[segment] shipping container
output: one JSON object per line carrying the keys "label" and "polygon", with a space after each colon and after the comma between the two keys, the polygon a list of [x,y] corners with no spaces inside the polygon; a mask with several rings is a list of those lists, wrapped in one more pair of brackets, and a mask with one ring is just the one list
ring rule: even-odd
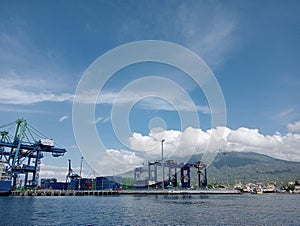
{"label": "shipping container", "polygon": [[50,188],[54,189],[55,190],[67,190],[68,188],[68,183],[64,182],[56,182],[54,183],[50,183]]}
{"label": "shipping container", "polygon": [[45,189],[49,189],[50,188],[50,184],[58,182],[57,181],[57,179],[55,178],[42,178],[41,181],[41,187]]}
{"label": "shipping container", "polygon": [[92,179],[90,178],[81,178],[79,184],[79,190],[92,190]]}
{"label": "shipping container", "polygon": [[96,190],[96,179],[92,179],[92,190]]}
{"label": "shipping container", "polygon": [[109,176],[105,177],[97,177],[96,180],[95,184],[96,190],[117,190],[121,188],[121,183],[122,177],[118,176]]}
{"label": "shipping container", "polygon": [[129,190],[133,189],[134,179],[132,178],[122,178],[122,189]]}
{"label": "shipping container", "polygon": [[79,184],[79,179],[72,179],[68,185],[68,189],[71,190],[78,190]]}

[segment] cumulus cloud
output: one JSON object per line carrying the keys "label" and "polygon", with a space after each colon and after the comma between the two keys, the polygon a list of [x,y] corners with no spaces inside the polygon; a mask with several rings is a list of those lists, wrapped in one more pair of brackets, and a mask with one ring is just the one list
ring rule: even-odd
{"label": "cumulus cloud", "polygon": [[56,178],[60,181],[65,181],[68,170],[67,166],[59,166],[49,165],[41,164],[40,168],[39,177],[42,178]]}
{"label": "cumulus cloud", "polygon": [[291,123],[287,125],[287,127],[288,131],[293,132],[300,132],[300,121],[296,121],[298,122]]}
{"label": "cumulus cloud", "polygon": [[105,154],[101,156],[101,159],[97,160],[94,161],[94,165],[92,166],[96,167],[95,171],[97,171],[97,174],[102,176],[113,175],[121,174],[132,170],[137,167],[142,165],[145,163],[145,159],[137,155],[136,153],[132,151],[121,150],[111,149],[107,149]]}
{"label": "cumulus cloud", "polygon": [[[264,135],[257,129],[251,129],[242,127],[235,130],[225,127],[219,127],[205,131],[195,128],[188,127],[184,132],[173,130],[165,131],[158,133],[151,132],[147,135],[143,135],[135,132],[129,139],[131,148],[134,150],[138,150],[140,155],[147,159],[159,158],[161,155],[161,140],[165,138],[164,147],[164,156],[167,158],[183,158],[187,159],[194,154],[206,154],[211,151],[217,152],[222,151],[229,152],[233,151],[240,152],[255,152],[267,155],[276,158],[293,161],[300,161],[300,133],[287,133],[286,135],[282,135],[278,132],[272,135]],[[210,145],[215,150],[210,150]],[[213,146],[219,144],[221,140],[221,145],[217,146]]]}
{"label": "cumulus cloud", "polygon": [[125,162],[127,164],[133,166],[137,166],[142,164],[144,160],[144,159],[141,158],[137,156],[136,155],[134,152],[130,151],[121,150],[121,151],[113,149],[106,150],[108,155],[121,163]]}
{"label": "cumulus cloud", "polygon": [[161,129],[154,128],[148,135],[144,136],[138,133],[134,133],[132,137],[129,138],[130,146],[133,150],[137,151],[143,158],[152,160],[155,159],[161,159],[162,153],[162,145],[161,141],[165,140],[163,144],[163,151],[164,159],[172,159],[178,161],[182,161],[187,162],[193,154],[205,154],[203,158],[204,161],[209,164],[212,162],[220,147],[220,145],[225,136],[229,133],[229,128],[219,127],[205,131],[198,128],[187,127],[183,132],[175,130],[164,131]]}

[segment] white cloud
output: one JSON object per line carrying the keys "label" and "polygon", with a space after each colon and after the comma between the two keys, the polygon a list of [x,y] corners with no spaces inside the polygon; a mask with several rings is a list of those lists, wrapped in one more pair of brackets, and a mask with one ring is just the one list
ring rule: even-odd
{"label": "white cloud", "polygon": [[74,144],[70,146],[70,149],[73,149],[78,150],[79,149],[77,145]]}
{"label": "white cloud", "polygon": [[134,169],[135,168],[145,163],[145,159],[141,157],[137,156],[135,152],[123,150],[108,149],[106,152],[99,161],[95,162],[96,167],[98,167],[94,170],[97,171],[98,175],[106,176],[110,175],[114,175],[121,174]]}
{"label": "white cloud", "polygon": [[39,177],[40,178],[56,178],[60,181],[65,181],[67,173],[68,173],[68,169],[67,167],[59,166],[49,165],[41,164],[40,168]]}
{"label": "white cloud", "polygon": [[80,94],[76,95],[75,100],[77,103],[90,104],[108,104],[110,105],[114,103],[116,98],[118,94],[117,92],[101,92],[99,97],[95,100],[94,97],[97,97],[100,90],[96,89],[92,89],[90,90],[86,90],[81,92]]}
{"label": "white cloud", "polygon": [[97,117],[95,120],[94,124],[96,124],[102,121],[104,119],[101,117]]}
{"label": "white cloud", "polygon": [[[159,158],[161,154],[160,149],[160,142],[162,138],[165,138],[164,151],[166,157],[175,158],[188,158],[194,153],[201,153],[208,152],[207,148],[209,143],[222,139],[224,140],[220,149],[220,151],[228,151],[247,152],[251,151],[267,155],[276,158],[293,161],[300,161],[300,134],[296,133],[294,134],[290,133],[283,135],[276,133],[273,135],[264,135],[260,133],[258,129],[251,129],[243,127],[234,130],[224,127],[219,127],[205,131],[189,127],[183,132],[171,130],[156,134],[151,133],[145,136],[135,133],[129,139],[132,150],[139,150],[141,156],[148,159]],[[210,139],[213,133],[214,139]]]}
{"label": "white cloud", "polygon": [[165,156],[166,156],[170,155],[169,150],[176,148],[179,144],[182,134],[180,131],[171,130],[167,131],[165,131],[161,129],[153,128],[150,134],[146,136],[144,136],[141,134],[137,133],[133,133],[133,136],[129,138],[130,145],[131,149],[136,150],[134,151],[143,152],[139,154],[141,154],[145,157],[155,156],[158,159],[162,158],[161,157],[161,142],[164,138],[165,141],[164,144],[166,150],[165,151]]}
{"label": "white cloud", "polygon": [[276,122],[278,123],[279,122],[282,124],[287,124],[296,120],[299,119],[300,116],[299,111],[297,108],[293,107],[291,107],[283,109],[278,112],[268,112],[267,115],[271,115],[271,119]]}
{"label": "white cloud", "polygon": [[[186,102],[176,98],[176,96],[173,96],[175,97],[168,101],[170,101],[177,104],[174,106],[173,106],[169,103],[168,102],[161,99],[157,98],[150,97],[143,100],[141,102],[140,106],[142,106],[142,108],[149,110],[157,110],[174,111],[179,110],[188,112],[194,110],[194,107],[191,102]],[[203,106],[197,105],[195,106],[197,110],[197,111],[202,113],[205,114],[210,114],[210,110],[208,106]],[[176,110],[175,108],[176,106]]]}
{"label": "white cloud", "polygon": [[104,118],[100,116],[98,116],[92,124],[103,123],[105,123],[111,120],[110,119],[109,117],[105,118]]}
{"label": "white cloud", "polygon": [[65,120],[69,118],[69,116],[65,115],[66,116],[62,116],[59,120],[59,122],[63,122]]}
{"label": "white cloud", "polygon": [[223,61],[226,54],[234,45],[234,40],[236,39],[233,39],[232,34],[234,32],[235,28],[235,22],[231,21],[222,20],[222,18],[218,18],[216,22],[212,25],[210,31],[206,34],[202,38],[199,43],[194,43],[195,47],[203,56],[207,61],[213,65],[217,64]]}
{"label": "white cloud", "polygon": [[115,159],[121,163],[125,162],[127,164],[133,166],[138,166],[142,164],[144,160],[144,159],[137,156],[136,155],[134,152],[130,151],[121,150],[121,151],[113,149],[108,149],[107,151],[108,155]]}
{"label": "white cloud", "polygon": [[[179,7],[177,21],[180,28],[182,36],[184,37],[186,45],[195,51],[211,65],[215,65],[224,61],[228,52],[237,45],[238,38],[235,35],[235,31],[238,25],[238,18],[236,13],[229,7],[225,8],[223,4],[215,4],[215,1],[213,5],[208,4],[204,7],[192,9],[193,5],[183,4]],[[203,20],[206,16],[210,20]]]}
{"label": "white cloud", "polygon": [[9,29],[3,30],[0,35],[0,82],[1,86],[0,93],[0,104],[25,105],[46,102],[58,102],[71,101],[73,98],[73,94],[67,92],[61,91],[71,86],[70,82],[71,80],[66,81],[70,73],[66,73],[61,67],[63,64],[63,58],[54,50],[42,50],[38,48],[29,33],[23,27],[23,21],[19,21],[13,26],[9,26]]}
{"label": "white cloud", "polygon": [[0,103],[3,104],[24,104],[22,105],[38,103],[47,101],[52,102],[60,102],[69,101],[73,99],[73,95],[68,93],[55,93],[49,88],[49,83],[45,80],[38,80],[25,78],[16,77],[12,78],[0,78],[1,89],[0,90]]}
{"label": "white cloud", "polygon": [[17,105],[12,106],[12,105],[0,104],[0,112],[14,112],[14,113],[18,112],[23,113],[45,113],[44,111],[35,109],[28,107],[30,108],[27,108],[23,106],[21,107]]}
{"label": "white cloud", "polygon": [[[209,106],[195,105],[195,106],[190,102],[185,101],[178,96],[175,92],[173,95],[167,94],[171,98],[166,100],[161,99],[159,93],[156,98],[151,96],[141,99],[138,103],[138,107],[147,110],[181,111],[189,112],[194,111],[195,107],[197,111],[206,114],[211,114]],[[97,90],[89,90],[76,97],[75,101],[79,103],[92,104],[97,104],[120,105],[124,105],[129,104],[137,100],[142,96],[147,96],[146,93],[141,90],[137,91],[126,91],[124,95],[118,97],[119,93],[117,92],[101,92],[96,102],[92,97],[97,95],[99,91]],[[167,89],[163,92],[173,92]]]}
{"label": "white cloud", "polygon": [[88,123],[91,124],[105,123],[110,121],[112,119],[109,117],[105,117],[107,118],[99,116],[97,117],[93,120],[89,120]]}
{"label": "white cloud", "polygon": [[300,132],[300,121],[296,121],[298,122],[291,123],[287,125],[287,127],[288,131],[293,132]]}

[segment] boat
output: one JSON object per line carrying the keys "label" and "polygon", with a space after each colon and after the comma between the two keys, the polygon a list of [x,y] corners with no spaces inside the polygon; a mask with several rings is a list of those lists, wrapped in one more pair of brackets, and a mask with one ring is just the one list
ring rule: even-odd
{"label": "boat", "polygon": [[0,195],[6,195],[10,194],[12,186],[12,181],[9,176],[9,175],[6,171],[6,163],[2,160],[0,160]]}

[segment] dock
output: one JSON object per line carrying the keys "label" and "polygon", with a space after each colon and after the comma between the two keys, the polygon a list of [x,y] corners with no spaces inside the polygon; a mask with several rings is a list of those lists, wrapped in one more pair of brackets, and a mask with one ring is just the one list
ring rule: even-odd
{"label": "dock", "polygon": [[231,190],[221,189],[213,189],[193,190],[169,190],[165,189],[167,190],[120,190],[118,193],[118,194],[123,195],[131,195],[129,194],[138,195],[210,195],[208,194],[212,195],[233,194],[241,194],[241,192],[237,190],[229,189]]}
{"label": "dock", "polygon": [[107,190],[101,191],[88,191],[68,190],[30,190],[26,191],[20,190],[16,190],[11,192],[11,196],[93,196],[112,195],[117,195],[118,193],[118,191]]}
{"label": "dock", "polygon": [[241,192],[237,190],[214,189],[200,190],[114,190],[91,190],[87,191],[71,190],[54,190],[48,189],[50,190],[26,190],[28,191],[20,190],[16,190],[11,192],[11,196],[94,196],[117,195],[214,195],[235,194],[241,194]]}

